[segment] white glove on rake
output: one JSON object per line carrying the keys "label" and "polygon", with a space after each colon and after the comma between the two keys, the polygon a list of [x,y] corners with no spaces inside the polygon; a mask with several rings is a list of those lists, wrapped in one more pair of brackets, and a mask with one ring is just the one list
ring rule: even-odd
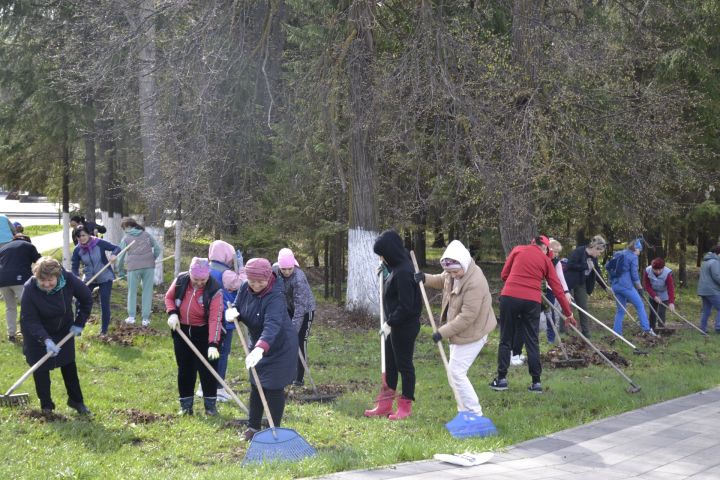
{"label": "white glove on rake", "polygon": [[264,350],[259,347],[255,347],[247,356],[245,360],[246,368],[249,369],[255,367],[259,362],[262,358],[264,354]]}

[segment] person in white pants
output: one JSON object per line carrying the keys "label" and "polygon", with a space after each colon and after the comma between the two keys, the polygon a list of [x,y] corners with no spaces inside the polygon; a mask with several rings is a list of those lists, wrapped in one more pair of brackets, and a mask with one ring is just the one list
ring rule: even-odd
{"label": "person in white pants", "polygon": [[478,415],[483,416],[482,408],[474,388],[467,375],[469,369],[487,341],[488,334],[498,326],[492,307],[492,300],[487,280],[479,266],[475,264],[470,253],[460,241],[453,240],[448,246],[441,259],[443,273],[435,275],[420,273],[416,274],[416,281],[424,281],[425,285],[443,291],[440,325],[439,330],[432,335],[433,342],[438,342],[445,338],[450,341],[450,356],[449,363],[452,380],[459,394],[462,405],[458,405],[458,410],[470,411]]}

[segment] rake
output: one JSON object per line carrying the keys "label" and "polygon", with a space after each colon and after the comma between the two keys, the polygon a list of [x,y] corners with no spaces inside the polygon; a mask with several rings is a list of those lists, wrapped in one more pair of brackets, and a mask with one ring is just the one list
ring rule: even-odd
{"label": "rake", "polygon": [[611,297],[613,298],[615,302],[624,312],[629,318],[639,326],[641,326],[639,320],[635,319],[635,318],[629,311],[624,304],[621,303],[612,289],[605,281],[598,271],[593,266],[593,270],[598,279],[599,279],[605,288],[606,291],[610,293]]}
{"label": "rake", "polygon": [[[29,400],[29,394],[25,393],[17,394],[12,394],[29,376],[39,368],[52,356],[52,352],[48,352],[20,377],[10,388],[4,395],[0,395],[0,405],[9,406],[27,405]],[[85,282],[86,285],[90,285],[101,273],[111,266],[112,262],[108,262],[102,269],[95,274],[92,278]],[[57,343],[57,347],[61,347],[75,335],[71,331]],[[129,245],[118,254],[118,256],[128,249],[134,243],[134,239]]]}
{"label": "rake", "polygon": [[319,392],[310,372],[307,360],[300,349],[298,349],[298,356],[307,375],[311,385],[313,391],[313,395],[307,396],[298,397],[299,401],[312,402],[317,402],[321,403],[326,402],[330,402],[335,399],[338,395],[330,394],[322,394]]}
{"label": "rake", "polygon": [[[641,391],[641,387],[634,383],[632,379],[629,377],[618,367],[610,360],[588,339],[574,326],[567,321],[565,325],[569,327],[584,341],[609,365],[622,377],[631,385],[627,390],[628,393],[637,393]],[[564,321],[568,318],[554,305],[550,306],[560,314]]]}
{"label": "rake", "polygon": [[[437,342],[442,361],[445,368],[449,384],[451,388],[457,404],[460,410],[452,420],[445,424],[446,429],[454,438],[484,437],[497,434],[497,430],[494,424],[488,417],[482,416],[470,411],[466,410],[451,376],[448,362],[442,341]],[[434,332],[437,332],[437,328],[424,285],[424,282],[420,282],[419,286],[430,323]],[[418,273],[419,269],[414,251],[410,252],[415,272]]]}
{"label": "rake", "polygon": [[704,336],[707,338],[708,334],[694,324],[692,323],[674,309],[670,309],[669,306],[664,303],[661,302],[661,306],[662,305],[672,312],[682,320],[690,326],[699,332]]}
{"label": "rake", "polygon": [[606,325],[601,321],[579,306],[574,302],[570,303],[576,308],[601,326],[607,330],[612,334],[624,342],[633,349],[633,353],[637,355],[648,355],[648,352],[640,349],[625,338]]}
{"label": "rake", "polygon": [[[53,355],[52,352],[48,352],[20,377],[9,389],[4,395],[0,395],[0,405],[7,406],[15,406],[28,404],[29,394],[25,393],[17,394],[12,394],[29,376],[39,368]],[[74,336],[74,333],[70,332],[57,343],[57,347],[61,347]]]}
{"label": "rake", "polygon": [[[316,455],[317,451],[301,436],[294,429],[276,427],[273,419],[258,375],[255,367],[250,367],[251,371],[267,417],[270,428],[255,433],[244,458],[242,464],[262,463],[266,461],[283,460],[293,461]],[[241,333],[238,321],[234,319],[234,323],[242,344],[246,356],[250,354],[245,336]]]}
{"label": "rake", "polygon": [[249,414],[248,408],[244,404],[227,384],[225,381],[209,363],[202,354],[182,330],[179,325],[174,331],[178,334],[201,361],[206,368],[220,384],[230,396],[245,413]]}
{"label": "rake", "polygon": [[[571,367],[584,366],[586,362],[582,359],[570,359],[567,353],[564,343],[562,342],[559,330],[555,323],[551,318],[548,322],[553,330],[559,346],[564,357],[564,359],[560,360],[552,360],[553,365],[560,368]],[[544,295],[542,295],[546,303],[550,303],[548,298]]]}

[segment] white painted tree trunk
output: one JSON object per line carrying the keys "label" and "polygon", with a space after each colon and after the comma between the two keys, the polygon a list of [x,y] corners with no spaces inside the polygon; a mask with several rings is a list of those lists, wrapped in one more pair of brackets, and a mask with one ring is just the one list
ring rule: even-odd
{"label": "white painted tree trunk", "polygon": [[[153,227],[151,226],[146,226],[145,228],[146,232],[154,237],[157,241],[161,248],[161,253],[157,260],[164,258],[164,228]],[[154,285],[161,285],[164,283],[163,274],[164,271],[163,266],[164,262],[160,261],[155,264],[154,281]]]}
{"label": "white painted tree trunk", "polygon": [[63,232],[63,245],[62,250],[63,254],[62,256],[63,260],[62,263],[65,270],[71,271],[71,255],[70,246],[71,242],[70,225],[70,214],[67,212],[63,212],[62,216]]}
{"label": "white painted tree trunk", "polygon": [[351,311],[364,311],[375,316],[379,316],[379,297],[377,281],[377,267],[379,263],[379,257],[374,253],[373,248],[374,243],[379,234],[375,232],[358,229],[349,229],[348,234],[348,276],[346,298],[346,308]]}
{"label": "white painted tree trunk", "polygon": [[101,223],[106,227],[107,231],[104,238],[111,243],[118,245],[122,238],[124,233],[120,227],[122,216],[120,213],[115,213],[111,215],[106,211],[101,211]]}
{"label": "white painted tree trunk", "polygon": [[174,276],[177,277],[181,270],[182,238],[182,220],[175,220],[175,239]]}

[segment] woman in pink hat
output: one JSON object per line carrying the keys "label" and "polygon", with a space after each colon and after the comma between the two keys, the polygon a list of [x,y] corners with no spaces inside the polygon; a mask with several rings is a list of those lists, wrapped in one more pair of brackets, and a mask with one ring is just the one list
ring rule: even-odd
{"label": "woman in pink hat", "polygon": [[[315,299],[305,274],[301,269],[291,249],[285,247],[279,251],[277,263],[273,265],[273,271],[284,280],[286,305],[294,328],[298,333],[298,341],[300,350],[307,362],[307,343],[310,333],[310,329],[314,318],[315,304]],[[297,378],[293,381],[293,385],[300,386],[304,384],[304,375],[305,371],[302,362],[298,359],[297,372]]]}
{"label": "woman in pink hat", "polygon": [[172,331],[175,357],[178,368],[178,386],[181,415],[193,415],[194,385],[199,373],[202,389],[206,414],[212,416],[217,415],[217,384],[213,376],[175,330],[181,329],[201,353],[205,353],[205,357],[215,370],[220,356],[219,349],[223,336],[222,321],[224,309],[221,285],[210,274],[210,264],[207,258],[194,257],[191,262],[189,271],[181,273],[172,283],[165,296],[166,311],[169,315],[167,322]]}
{"label": "woman in pink hat", "polygon": [[[282,283],[273,272],[270,262],[263,258],[252,258],[245,265],[247,280],[239,289],[233,308],[228,308],[225,315],[228,321],[238,319],[247,326],[249,335],[251,352],[245,357],[246,368],[255,368],[265,395],[272,418],[277,426],[281,424],[285,403],[285,395],[284,388],[295,379],[298,354],[298,347],[296,331],[292,326],[286,307]],[[251,374],[250,379],[251,387],[248,428],[243,435],[246,440],[251,441],[255,432],[260,430],[263,407],[255,380]]]}

